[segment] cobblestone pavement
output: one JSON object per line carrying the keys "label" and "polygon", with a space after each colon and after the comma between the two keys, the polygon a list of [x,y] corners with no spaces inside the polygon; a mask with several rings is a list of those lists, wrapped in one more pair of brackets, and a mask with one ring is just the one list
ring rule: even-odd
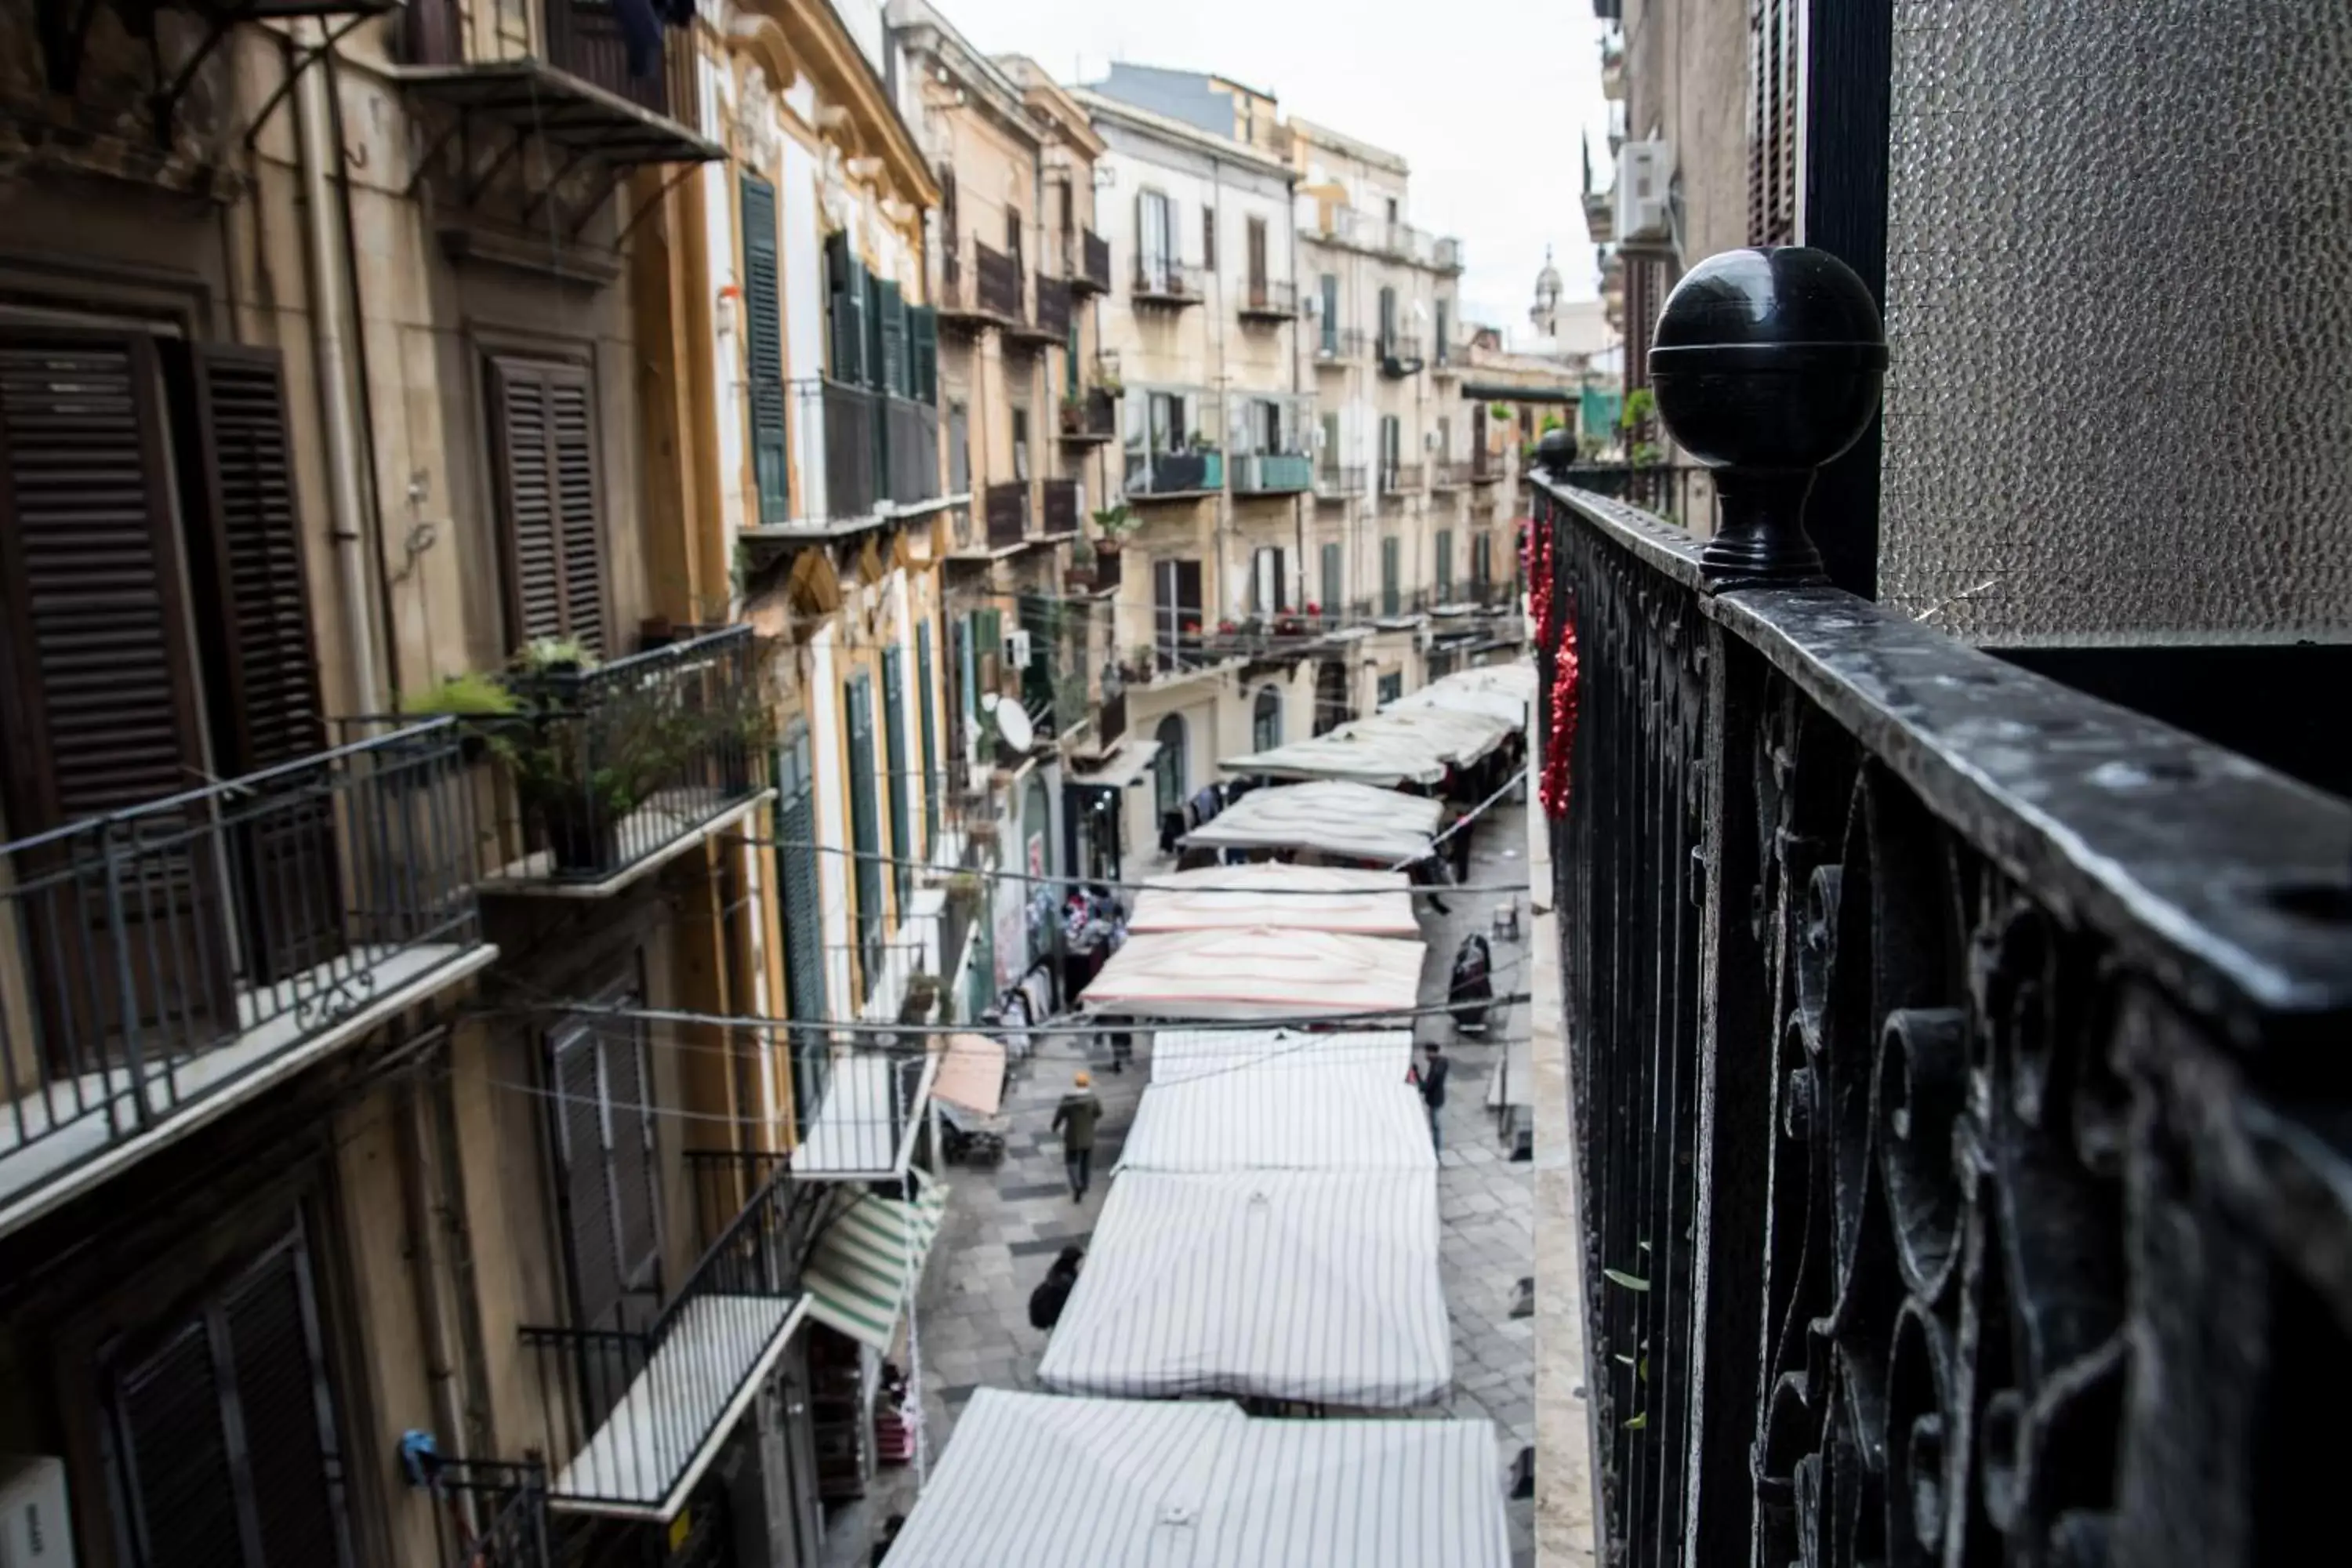
{"label": "cobblestone pavement", "polygon": [[[1028,1061],[1015,1067],[1005,1106],[1012,1123],[1004,1163],[994,1170],[952,1167],[950,1211],[921,1285],[916,1325],[928,1449],[934,1459],[951,1438],[955,1418],[979,1386],[1032,1389],[1047,1335],[1028,1326],[1027,1300],[1062,1246],[1085,1243],[1099,1213],[1127,1129],[1150,1073],[1145,1037],[1124,1074],[1110,1073],[1108,1051],[1082,1036],[1045,1037]],[[1448,1018],[1422,1019],[1420,1037],[1441,1039],[1453,1060],[1439,1175],[1443,1279],[1453,1328],[1455,1365],[1452,1397],[1417,1414],[1493,1420],[1505,1481],[1520,1449],[1534,1443],[1534,1321],[1512,1315],[1521,1282],[1535,1273],[1531,1165],[1509,1161],[1485,1095],[1510,1041],[1525,1033],[1528,1008],[1494,1009],[1486,1037],[1457,1036]],[[1428,950],[1421,988],[1424,1004],[1444,1001],[1454,948],[1471,931],[1487,931],[1498,905],[1517,903],[1523,939],[1494,942],[1495,992],[1507,996],[1528,989],[1527,892],[1448,895],[1449,913],[1422,912]],[[1097,1137],[1093,1185],[1084,1205],[1071,1202],[1050,1114],[1078,1067],[1088,1067],[1107,1113]],[[825,1568],[865,1564],[877,1521],[912,1507],[916,1472],[909,1467],[883,1472],[866,1500],[835,1512],[828,1530]],[[1475,826],[1470,884],[1524,883],[1528,873],[1523,805],[1496,805]],[[1507,1504],[1515,1568],[1534,1563],[1531,1502]]]}

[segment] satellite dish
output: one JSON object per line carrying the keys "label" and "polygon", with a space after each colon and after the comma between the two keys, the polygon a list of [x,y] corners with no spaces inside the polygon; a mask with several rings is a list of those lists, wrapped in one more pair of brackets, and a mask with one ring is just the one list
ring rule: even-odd
{"label": "satellite dish", "polygon": [[1003,741],[1016,752],[1027,752],[1034,742],[1034,732],[1030,718],[1018,703],[1000,700],[992,712]]}

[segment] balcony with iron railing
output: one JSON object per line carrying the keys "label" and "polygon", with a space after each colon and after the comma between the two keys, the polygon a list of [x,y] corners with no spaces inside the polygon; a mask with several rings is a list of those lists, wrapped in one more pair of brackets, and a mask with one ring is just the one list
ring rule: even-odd
{"label": "balcony with iron railing", "polygon": [[1315,489],[1318,496],[1326,499],[1342,499],[1361,495],[1366,490],[1367,466],[1327,460],[1318,463],[1315,473]]}
{"label": "balcony with iron railing", "polygon": [[1079,531],[1081,521],[1077,481],[1074,479],[1046,479],[1039,484],[1039,506],[1043,525],[1043,537],[1052,539],[1075,538]]}
{"label": "balcony with iron railing", "polygon": [[745,534],[754,541],[870,525],[898,512],[928,505],[940,499],[939,412],[930,403],[824,376],[792,382],[789,388],[800,450],[805,455],[797,473],[790,522],[745,528]]}
{"label": "balcony with iron railing", "polygon": [[938,306],[940,325],[969,331],[1025,324],[1028,319],[1024,304],[1025,281],[1018,260],[974,238],[942,252],[940,289]]}
{"label": "balcony with iron railing", "polygon": [[[1656,375],[1660,416],[1719,480],[1720,529],[1706,540],[1636,504],[1577,485],[1569,437],[1549,436],[1535,480],[1532,592],[1549,868],[1560,999],[1534,1026],[1563,1043],[1562,1153],[1576,1165],[1577,1340],[1575,1430],[1589,1440],[1595,1534],[1627,1568],[1696,1563],[2096,1562],[2168,1568],[2267,1563],[2315,1516],[2274,1483],[2332,1406],[2352,1333],[2352,1213],[2340,1057],[2352,1020],[2352,800],[2149,715],[2057,683],[1901,611],[1832,586],[1815,537],[1876,515],[1814,481],[1874,421],[1884,353],[1868,289],[1848,273],[1843,299],[1816,282],[1808,298],[1840,337],[1748,308],[1704,321],[1664,308],[1678,363]],[[2242,668],[2218,647],[2167,668],[2226,689]],[[1885,428],[1887,479],[1904,435]]]}
{"label": "balcony with iron railing", "polygon": [[473,811],[456,721],[445,719],[399,728],[266,771],[0,845],[0,1233],[15,1228],[395,1016],[456,984],[493,959],[478,915]]}
{"label": "balcony with iron railing", "polygon": [[1060,405],[1059,432],[1061,440],[1069,445],[1102,445],[1118,437],[1118,399],[1110,391],[1099,384],[1075,389]]}
{"label": "balcony with iron railing", "polygon": [[1111,288],[1111,260],[1108,242],[1089,229],[1065,237],[1065,260],[1066,275],[1072,293],[1078,296],[1108,294]]}
{"label": "balcony with iron railing", "polygon": [[1067,342],[1070,325],[1070,289],[1061,279],[1039,276],[1029,284],[1034,292],[1034,305],[1028,312],[1006,324],[1003,330],[1007,342],[1035,350],[1060,348]]}
{"label": "balcony with iron railing", "polygon": [[1386,462],[1379,466],[1377,476],[1380,497],[1385,500],[1420,492],[1424,489],[1425,468],[1420,462]]}
{"label": "balcony with iron railing", "polygon": [[1202,268],[1169,258],[1138,254],[1131,279],[1131,300],[1136,307],[1181,310],[1202,304],[1206,292],[1206,275]]}
{"label": "balcony with iron railing", "polygon": [[1380,337],[1375,347],[1381,376],[1391,379],[1403,379],[1417,374],[1423,368],[1423,345],[1417,334],[1390,333]]}
{"label": "balcony with iron railing", "polygon": [[772,673],[766,647],[749,625],[735,625],[602,664],[545,668],[504,678],[517,702],[515,710],[473,721],[488,737],[499,805],[491,854],[504,862],[482,879],[484,892],[608,896],[751,813],[770,794],[767,776]]}
{"label": "balcony with iron railing", "polygon": [[535,110],[513,124],[624,163],[716,154],[679,144],[646,121],[659,121],[699,138],[701,100],[695,82],[696,48],[689,28],[661,27],[658,58],[643,75],[631,71],[631,53],[614,6],[593,0],[526,0],[529,30],[500,28],[491,47],[480,47],[492,32],[474,26],[462,0],[415,0],[402,22],[412,84],[488,122],[500,122],[512,110]]}
{"label": "balcony with iron railing", "polygon": [[1432,463],[1429,468],[1431,488],[1434,490],[1448,491],[1462,489],[1470,483],[1475,466],[1472,460],[1465,458],[1441,458]]}
{"label": "balcony with iron railing", "polygon": [[1339,369],[1360,362],[1367,356],[1370,344],[1370,335],[1360,329],[1346,329],[1324,324],[1309,340],[1312,355],[1318,368]]}
{"label": "balcony with iron railing", "polygon": [[1237,455],[1234,465],[1234,489],[1237,495],[1287,495],[1306,492],[1314,487],[1314,459],[1305,453],[1277,452]]}
{"label": "balcony with iron railing", "polygon": [[1236,291],[1236,307],[1240,319],[1246,323],[1273,325],[1296,319],[1298,313],[1297,287],[1292,281],[1255,277],[1246,279]]}
{"label": "balcony with iron railing", "polygon": [[1471,353],[1471,345],[1467,340],[1447,338],[1438,340],[1434,346],[1435,352],[1430,365],[1433,374],[1440,376],[1459,377],[1467,368]]}
{"label": "balcony with iron railing", "polygon": [[1152,501],[1192,499],[1222,492],[1224,482],[1224,460],[1222,453],[1214,451],[1148,452],[1131,449],[1126,453],[1124,492],[1129,501]]}
{"label": "balcony with iron railing", "polygon": [[985,541],[992,551],[1022,546],[1030,537],[1032,509],[1031,487],[1027,481],[1014,480],[988,485],[983,491],[982,505]]}

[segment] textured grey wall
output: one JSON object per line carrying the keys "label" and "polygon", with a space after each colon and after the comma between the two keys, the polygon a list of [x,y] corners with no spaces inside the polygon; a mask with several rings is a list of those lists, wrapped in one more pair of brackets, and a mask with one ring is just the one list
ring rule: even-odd
{"label": "textured grey wall", "polygon": [[2352,0],[2072,0],[1987,5],[1982,0],[1895,0],[1887,322],[1894,357],[1886,404],[1880,591],[1888,602],[1986,644],[2352,637]]}

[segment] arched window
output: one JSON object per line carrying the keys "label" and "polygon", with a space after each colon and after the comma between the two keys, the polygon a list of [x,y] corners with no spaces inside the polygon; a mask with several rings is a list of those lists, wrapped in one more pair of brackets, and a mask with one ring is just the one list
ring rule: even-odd
{"label": "arched window", "polygon": [[1187,794],[1187,728],[1181,715],[1171,714],[1161,720],[1154,734],[1160,748],[1153,761],[1156,805],[1161,814],[1181,809]]}
{"label": "arched window", "polygon": [[1260,689],[1255,699],[1253,713],[1253,750],[1260,752],[1281,745],[1282,731],[1282,704],[1280,692],[1274,685],[1267,685]]}

